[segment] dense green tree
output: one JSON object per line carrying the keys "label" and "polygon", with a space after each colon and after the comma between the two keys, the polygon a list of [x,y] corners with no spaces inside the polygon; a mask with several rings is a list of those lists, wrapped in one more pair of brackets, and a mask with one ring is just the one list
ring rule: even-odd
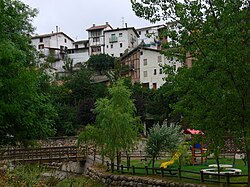
{"label": "dense green tree", "polygon": [[92,55],[86,63],[87,64],[87,68],[92,70],[102,75],[106,74],[104,73],[114,68],[115,66],[115,58],[110,56],[107,54],[99,54],[97,55]]}
{"label": "dense green tree", "polygon": [[[137,138],[138,132],[139,118],[135,116],[135,107],[132,99],[131,98],[131,91],[124,86],[123,81],[120,80],[109,89],[110,98],[104,98],[97,100],[96,105],[95,111],[96,115],[96,125],[98,129],[100,129],[101,133],[100,137],[102,140],[102,146],[105,151],[107,155],[113,163],[117,154],[122,150],[130,150],[133,146]],[[117,163],[119,165],[119,158]]]}
{"label": "dense green tree", "polygon": [[206,135],[210,142],[210,148],[213,152],[218,153],[224,145],[223,135],[234,137],[239,147],[245,150],[248,160],[248,181],[250,184],[250,126],[249,122],[250,116],[250,97],[249,93],[250,85],[250,39],[249,35],[250,25],[250,14],[249,1],[245,0],[226,1],[224,0],[212,0],[206,1],[202,0],[192,1],[164,0],[155,1],[151,0],[147,1],[132,1],[134,9],[137,15],[153,21],[159,20],[170,21],[169,28],[165,33],[172,39],[163,47],[166,47],[165,53],[170,56],[184,60],[187,54],[192,57],[193,60],[191,69],[184,68],[180,71],[173,83],[176,91],[181,95],[180,99],[174,110],[182,112],[184,119],[188,120],[191,125],[202,130]]}
{"label": "dense green tree", "polygon": [[48,80],[41,71],[37,70],[34,63],[35,51],[32,45],[29,37],[33,30],[31,23],[32,18],[36,15],[36,10],[34,10],[19,1],[15,0],[11,1],[7,0],[1,0],[0,3],[0,96],[1,94],[0,101],[0,144],[22,143],[27,144],[29,140],[46,137],[53,134],[52,125],[53,127],[53,120],[56,114],[47,91]]}
{"label": "dense green tree", "polygon": [[94,83],[92,80],[92,72],[83,66],[81,69],[76,71],[61,82],[61,84],[55,83],[52,87],[52,93],[54,100],[54,104],[58,111],[58,116],[56,122],[56,128],[58,132],[58,135],[72,135],[76,134],[79,129],[80,128],[90,123],[95,123],[95,115],[93,112],[94,107],[94,103],[98,98],[106,96],[107,89],[105,85],[100,83]]}
{"label": "dense green tree", "polygon": [[152,157],[152,167],[154,168],[155,159],[161,154],[159,153],[168,152],[172,154],[178,149],[179,145],[183,142],[184,138],[179,126],[176,126],[172,125],[168,126],[166,122],[161,126],[158,124],[153,127],[150,129],[148,139],[146,145],[146,153]]}

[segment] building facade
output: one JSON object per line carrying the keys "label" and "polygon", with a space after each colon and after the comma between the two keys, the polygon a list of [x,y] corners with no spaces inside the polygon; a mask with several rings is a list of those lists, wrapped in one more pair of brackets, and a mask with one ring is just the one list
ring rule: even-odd
{"label": "building facade", "polygon": [[124,53],[130,51],[136,47],[137,47],[138,43],[138,41],[137,39],[139,36],[134,27],[129,27],[125,28],[120,28],[109,30],[104,31],[105,41],[105,53],[110,55],[111,56],[115,57],[119,57],[123,56]]}
{"label": "building facade", "polygon": [[162,86],[165,82],[164,78],[167,76],[163,71],[163,66],[166,65],[173,66],[176,72],[181,65],[179,62],[172,60],[171,61],[162,54],[161,55],[160,50],[139,46],[127,54],[126,54],[120,59],[122,59],[122,63],[125,67],[127,66],[129,70],[125,76],[126,77],[131,77],[133,83],[138,82],[139,82],[145,87],[152,89],[157,89]]}
{"label": "building facade", "polygon": [[158,25],[154,26],[146,27],[136,29],[139,35],[138,42],[139,44],[144,46],[145,47],[155,49],[161,49],[162,38],[161,38],[160,34],[162,30],[165,26],[163,25]]}
{"label": "building facade", "polygon": [[89,56],[103,53],[105,53],[105,46],[104,31],[109,30],[113,29],[112,28],[109,24],[107,21],[105,25],[97,25],[93,24],[91,27],[86,30],[88,32],[89,48]]}

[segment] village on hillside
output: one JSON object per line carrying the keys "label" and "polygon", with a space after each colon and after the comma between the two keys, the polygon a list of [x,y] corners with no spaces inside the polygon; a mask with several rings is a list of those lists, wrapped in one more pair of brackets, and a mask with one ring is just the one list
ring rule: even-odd
{"label": "village on hillside", "polygon": [[163,85],[165,75],[162,68],[165,65],[174,66],[175,71],[181,66],[180,62],[169,59],[161,53],[162,43],[167,41],[167,38],[160,34],[166,29],[166,25],[158,25],[141,28],[128,27],[126,22],[123,28],[113,28],[107,21],[104,25],[98,25],[94,24],[85,30],[88,32],[88,38],[85,40],[75,41],[65,33],[59,31],[58,27],[56,27],[56,31],[48,34],[38,35],[32,37],[32,43],[39,53],[40,61],[40,65],[45,63],[45,58],[49,56],[55,58],[51,66],[50,72],[55,75],[62,76],[65,74],[64,64],[67,59],[71,59],[73,68],[75,69],[79,68],[82,63],[84,64],[88,60],[90,56],[100,54],[107,54],[110,56],[115,57],[120,59],[122,64],[128,66],[130,70],[126,76],[132,77],[132,82],[138,82],[142,83],[144,87],[156,89]]}

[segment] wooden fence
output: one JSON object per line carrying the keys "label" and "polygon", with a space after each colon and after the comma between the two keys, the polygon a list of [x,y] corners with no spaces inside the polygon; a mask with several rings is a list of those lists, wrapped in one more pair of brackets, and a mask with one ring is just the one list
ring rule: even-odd
{"label": "wooden fence", "polygon": [[82,150],[81,150],[75,146],[64,146],[62,147],[55,147],[35,148],[14,148],[0,149],[0,160],[8,160],[16,162],[30,162],[28,163],[37,162],[48,162],[59,161],[59,162],[63,160],[76,161],[83,160],[85,157]]}
{"label": "wooden fence", "polygon": [[155,175],[159,175],[162,177],[175,177],[180,179],[178,180],[185,179],[199,181],[202,183],[223,183],[227,185],[234,184],[248,184],[247,181],[232,181],[233,178],[246,177],[246,179],[248,175],[229,174],[210,174],[202,172],[198,172],[183,170],[180,168],[166,168],[168,169],[160,168],[152,168],[147,166],[143,167],[128,166],[120,165],[116,165],[112,163],[106,162],[107,164],[107,170],[112,172],[117,172],[122,174],[143,175],[150,175],[154,174]]}

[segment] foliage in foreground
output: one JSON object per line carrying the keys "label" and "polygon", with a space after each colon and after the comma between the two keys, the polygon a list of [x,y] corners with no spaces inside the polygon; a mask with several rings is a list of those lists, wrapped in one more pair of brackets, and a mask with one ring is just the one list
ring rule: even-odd
{"label": "foliage in foreground", "polygon": [[53,173],[54,171],[49,170],[44,167],[40,165],[17,165],[14,170],[8,170],[4,173],[5,172],[0,171],[0,182],[1,186],[8,187],[62,187],[67,187],[71,186],[78,187],[100,187],[104,186],[100,183],[86,178],[87,177],[81,176],[70,176],[64,179],[59,179],[52,176],[50,177],[44,177],[43,174],[49,172]]}
{"label": "foliage in foreground", "polygon": [[172,154],[177,151],[177,149],[184,139],[181,131],[179,126],[173,125],[168,126],[166,122],[164,122],[162,126],[158,124],[151,128],[149,132],[149,135],[146,146],[146,153],[152,157],[152,164],[154,168],[154,165],[155,159],[159,156],[160,152],[168,152]]}
{"label": "foliage in foreground", "polygon": [[91,140],[91,141],[98,145],[102,153],[109,157],[111,160],[113,162],[117,154],[122,150],[130,150],[133,146],[137,138],[139,123],[139,118],[135,116],[136,109],[133,102],[131,98],[131,93],[129,89],[124,85],[122,80],[120,80],[109,89],[110,98],[104,98],[97,100],[96,105],[95,111],[96,115],[96,122],[95,126],[89,126],[80,134],[79,139],[79,143]]}

